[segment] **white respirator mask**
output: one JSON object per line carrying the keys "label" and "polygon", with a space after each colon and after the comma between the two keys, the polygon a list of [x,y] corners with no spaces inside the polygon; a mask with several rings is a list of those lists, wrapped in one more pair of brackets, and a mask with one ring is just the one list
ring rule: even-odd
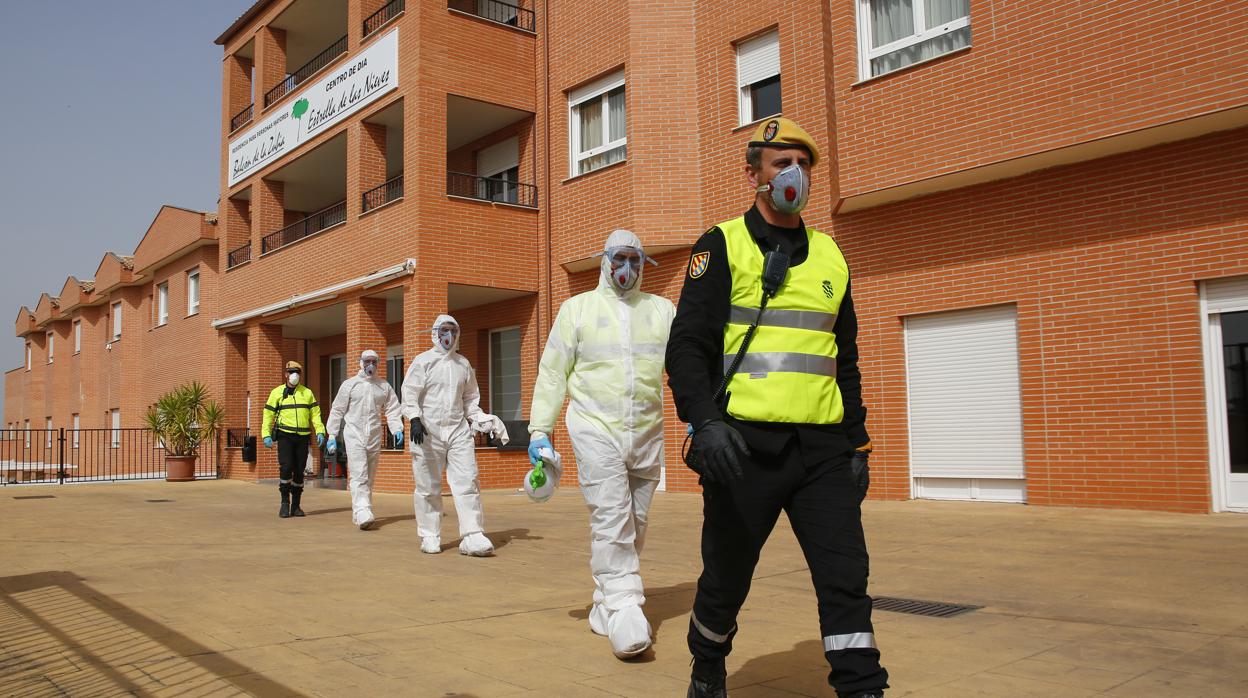
{"label": "white respirator mask", "polygon": [[810,187],[810,180],[809,173],[796,163],[782,169],[769,183],[757,187],[756,193],[769,193],[772,207],[781,214],[797,214],[805,207],[808,198]]}

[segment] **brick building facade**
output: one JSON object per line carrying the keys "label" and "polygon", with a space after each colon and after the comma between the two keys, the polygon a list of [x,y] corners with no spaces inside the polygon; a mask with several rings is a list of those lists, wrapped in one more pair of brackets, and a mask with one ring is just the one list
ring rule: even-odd
{"label": "brick building facade", "polygon": [[[662,265],[648,270],[644,289],[677,299],[690,245],[706,227],[740,214],[752,200],[743,171],[744,145],[760,120],[777,112],[799,121],[824,147],[804,221],[836,238],[851,264],[870,428],[875,446],[873,498],[950,498],[1183,511],[1248,510],[1242,348],[1248,301],[1248,50],[1247,2],[1073,4],[968,0],[844,0],[521,2],[496,1],[260,0],[218,39],[223,48],[221,199],[213,268],[220,270],[206,364],[235,429],[259,430],[260,404],[290,358],[301,360],[323,405],[366,347],[386,356],[390,373],[429,347],[429,325],[448,310],[463,324],[462,351],[477,369],[485,409],[523,422],[546,332],[561,301],[597,283],[597,251],[612,228],[632,228]],[[478,450],[485,487],[514,487],[527,466],[523,451]],[[667,488],[694,491],[697,482],[678,460],[684,432],[668,399]],[[387,450],[377,478],[381,490],[408,491],[412,485],[407,454]],[[249,479],[276,477],[275,455],[262,449],[254,465],[226,449],[224,474]],[[42,328],[56,324],[42,302],[17,322],[38,353]],[[10,380],[26,399],[49,390],[45,371]],[[6,395],[6,423],[31,413]]]}

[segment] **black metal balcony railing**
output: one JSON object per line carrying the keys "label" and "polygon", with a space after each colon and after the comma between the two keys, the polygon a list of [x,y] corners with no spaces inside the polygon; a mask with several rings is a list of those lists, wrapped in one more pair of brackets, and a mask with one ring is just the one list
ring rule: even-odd
{"label": "black metal balcony railing", "polygon": [[227,262],[227,270],[241,265],[251,260],[251,243],[249,242],[228,253]]}
{"label": "black metal balcony railing", "polygon": [[230,124],[230,129],[231,133],[252,120],[254,103],[249,105],[239,113],[232,117]]}
{"label": "black metal balcony railing", "polygon": [[266,108],[283,97],[338,57],[347,51],[347,36],[344,35],[323,51],[298,69],[287,75],[285,79],[280,82],[266,93],[264,99],[264,104]]}
{"label": "black metal balcony railing", "polygon": [[342,201],[321,211],[312,214],[301,220],[262,238],[262,255],[293,243],[346,221],[346,202]]}
{"label": "black metal balcony railing", "polygon": [[367,212],[403,197],[403,175],[399,174],[381,185],[363,193],[362,198],[362,212]]}
{"label": "black metal balcony railing", "polygon": [[366,37],[395,17],[405,9],[405,4],[404,0],[393,0],[364,20],[362,36]]}
{"label": "black metal balcony railing", "polygon": [[534,208],[538,207],[538,193],[536,185],[516,182],[501,178],[489,178],[461,172],[447,172],[447,191],[448,195],[505,203]]}
{"label": "black metal balcony railing", "polygon": [[239,448],[243,447],[249,434],[249,428],[233,428],[226,430],[226,447],[234,447]]}
{"label": "black metal balcony railing", "polygon": [[448,0],[448,8],[454,10],[484,18],[491,21],[516,27],[531,32],[535,32],[535,15],[533,10],[524,8],[512,3],[501,0]]}

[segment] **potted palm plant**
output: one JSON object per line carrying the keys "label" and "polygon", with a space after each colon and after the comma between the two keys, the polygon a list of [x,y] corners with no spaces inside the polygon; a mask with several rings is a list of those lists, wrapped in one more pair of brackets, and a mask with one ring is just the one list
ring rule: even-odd
{"label": "potted palm plant", "polygon": [[206,387],[198,382],[192,382],[163,395],[146,413],[145,420],[149,429],[161,439],[165,451],[166,481],[191,481],[195,479],[195,464],[202,444],[210,444],[222,427],[224,419],[224,412],[220,405],[209,398]]}

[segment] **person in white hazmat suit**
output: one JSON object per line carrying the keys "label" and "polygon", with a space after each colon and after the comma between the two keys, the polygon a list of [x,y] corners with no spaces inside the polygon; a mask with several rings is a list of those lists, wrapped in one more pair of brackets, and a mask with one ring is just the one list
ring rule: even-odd
{"label": "person in white hazmat suit", "polygon": [[618,229],[608,236],[600,264],[601,274],[597,289],[569,298],[559,310],[542,355],[530,415],[530,457],[551,446],[550,436],[566,395],[571,397],[565,421],[576,458],[579,483],[590,513],[591,569],[596,584],[589,621],[592,632],[608,636],[616,656],[623,660],[643,653],[652,643],[652,629],[641,608],[645,601],[639,559],[645,538],[648,511],[661,474],[664,457],[662,385],[665,349],[675,309],[668,299],[640,291],[643,261],[649,261],[636,234]]}
{"label": "person in white hazmat suit", "polygon": [[500,419],[482,411],[479,406],[480,393],[474,370],[467,359],[458,352],[460,328],[456,320],[448,315],[439,315],[430,331],[434,347],[416,357],[406,373],[402,387],[404,416],[408,418],[411,431],[409,443],[415,487],[413,499],[422,552],[434,554],[441,552],[440,534],[443,505],[441,494],[442,473],[445,466],[459,522],[460,553],[471,556],[490,556],[495,548],[484,532],[473,430],[492,433],[506,442],[506,430]]}
{"label": "person in white hazmat suit", "polygon": [[378,375],[379,355],[371,349],[361,353],[359,373],[343,383],[333,401],[326,425],[330,438],[326,447],[329,454],[334,454],[338,447],[336,437],[341,428],[348,461],[348,487],[351,495],[353,523],[363,530],[372,529],[375,518],[372,511],[372,490],[383,439],[382,414],[396,440],[396,447],[401,447],[404,436],[400,402],[392,387]]}

